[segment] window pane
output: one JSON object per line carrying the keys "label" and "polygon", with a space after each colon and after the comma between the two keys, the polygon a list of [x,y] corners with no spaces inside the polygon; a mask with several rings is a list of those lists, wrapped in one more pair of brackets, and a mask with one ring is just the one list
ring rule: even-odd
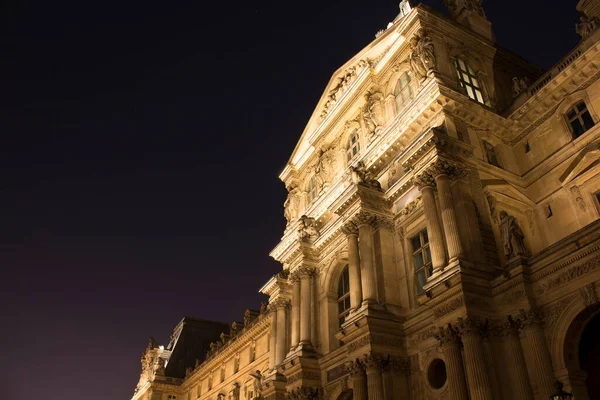
{"label": "window pane", "polygon": [[476,86],[474,87],[479,88],[478,79],[474,77],[472,79],[473,86]]}
{"label": "window pane", "polygon": [[472,99],[475,99],[475,97],[471,87],[469,86],[465,86],[468,96]]}
{"label": "window pane", "polygon": [[573,119],[576,115],[576,111],[577,110],[573,109],[568,112],[567,116],[569,120]]}
{"label": "window pane", "polygon": [[416,270],[424,265],[423,254],[420,252],[413,256],[415,267]]}
{"label": "window pane", "polygon": [[585,127],[584,125],[585,130],[587,130],[594,126],[594,123],[588,111],[586,110],[581,116],[584,122]]}
{"label": "window pane", "polygon": [[476,90],[475,93],[476,93],[477,101],[483,104],[484,103],[483,98],[480,91]]}
{"label": "window pane", "polygon": [[422,233],[423,241],[424,243],[428,243],[429,242],[428,239],[428,235],[427,230],[424,230]]}
{"label": "window pane", "polygon": [[412,239],[412,247],[413,251],[414,251],[418,250],[421,246],[421,243],[420,238],[421,237],[417,236],[413,238]]}
{"label": "window pane", "polygon": [[426,259],[426,263],[427,263],[431,262],[432,258],[431,260],[431,254],[430,247],[427,247],[425,251],[426,255],[425,253]]}
{"label": "window pane", "polygon": [[576,138],[583,134],[584,132],[583,128],[580,122],[577,119],[570,123],[573,130],[573,133],[575,137]]}
{"label": "window pane", "polygon": [[427,280],[424,269],[418,273],[417,274],[417,288],[419,293],[423,291],[423,286],[426,284]]}
{"label": "window pane", "polygon": [[457,60],[460,67],[463,71],[466,70],[465,65],[462,59],[460,58],[457,59]]}

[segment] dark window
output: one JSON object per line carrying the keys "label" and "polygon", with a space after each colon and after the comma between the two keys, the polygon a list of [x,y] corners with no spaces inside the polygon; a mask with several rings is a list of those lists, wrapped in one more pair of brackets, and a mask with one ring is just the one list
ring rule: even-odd
{"label": "dark window", "polygon": [[460,84],[467,93],[468,97],[476,101],[481,104],[485,104],[485,103],[479,81],[474,70],[461,58],[456,58],[455,64]]}
{"label": "dark window", "polygon": [[526,142],[525,145],[525,153],[529,153],[531,150],[531,148],[529,142]]}
{"label": "dark window", "polygon": [[318,190],[316,176],[313,175],[310,179],[308,185],[307,189],[308,199],[308,203],[310,203],[317,198],[318,192]]}
{"label": "dark window", "polygon": [[593,120],[585,104],[585,102],[581,101],[572,107],[567,113],[567,119],[572,131],[574,138],[577,138],[594,126]]}
{"label": "dark window", "polygon": [[423,293],[423,288],[432,273],[432,267],[430,247],[429,244],[427,230],[423,230],[417,235],[411,239],[411,243],[413,251],[412,255],[415,272],[415,278],[418,294]]}
{"label": "dark window", "polygon": [[494,145],[486,141],[483,141],[486,156],[488,163],[497,167],[500,167]]}
{"label": "dark window", "polygon": [[357,132],[353,132],[348,141],[347,151],[347,159],[348,163],[350,161],[356,157],[360,151],[360,147],[359,136]]}
{"label": "dark window", "polygon": [[394,91],[395,100],[396,104],[396,108],[399,109],[404,102],[409,99],[412,94],[411,78],[408,72],[404,72],[399,79],[396,84]]}
{"label": "dark window", "polygon": [[350,312],[350,295],[349,272],[349,268],[347,264],[343,270],[340,278],[338,284],[338,318],[340,327],[344,323],[346,318]]}

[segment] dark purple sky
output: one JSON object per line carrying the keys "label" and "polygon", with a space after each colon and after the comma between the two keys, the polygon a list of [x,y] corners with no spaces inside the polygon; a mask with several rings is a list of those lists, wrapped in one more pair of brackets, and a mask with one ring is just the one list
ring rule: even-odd
{"label": "dark purple sky", "polygon": [[[278,177],[332,72],[369,42],[397,13],[398,1],[310,0],[301,2],[263,1],[106,1],[102,2],[11,0],[0,9],[1,142],[0,151],[0,265],[3,271],[0,341],[5,349],[0,372],[0,399],[25,400],[40,398],[67,400],[129,399],[138,380],[140,356],[151,334],[165,343],[172,328],[185,315],[227,321],[240,320],[246,307],[259,307],[258,289],[280,267],[267,256],[282,235],[285,190]],[[484,3],[500,43],[546,68],[577,43],[575,1],[491,0]],[[424,2],[440,9],[437,0]]]}

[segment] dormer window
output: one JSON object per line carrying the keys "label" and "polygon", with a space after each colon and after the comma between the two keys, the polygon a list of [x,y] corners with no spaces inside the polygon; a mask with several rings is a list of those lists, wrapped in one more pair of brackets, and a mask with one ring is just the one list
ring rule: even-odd
{"label": "dormer window", "polygon": [[581,101],[576,104],[567,112],[566,117],[572,133],[574,138],[577,138],[594,126],[594,122],[590,114],[584,101]]}
{"label": "dormer window", "polygon": [[394,89],[394,93],[396,106],[396,109],[399,109],[412,95],[411,77],[409,73],[405,72],[399,78]]}
{"label": "dormer window", "polygon": [[475,72],[470,65],[465,62],[462,58],[456,58],[455,63],[460,85],[461,85],[467,94],[469,98],[476,101],[481,104],[485,104],[483,94],[480,83]]}
{"label": "dormer window", "polygon": [[310,203],[317,198],[318,192],[317,182],[315,174],[309,179],[307,189],[307,197],[308,203]]}
{"label": "dormer window", "polygon": [[348,140],[347,151],[347,161],[349,162],[352,160],[359,154],[360,150],[360,144],[358,132],[354,131],[351,135]]}

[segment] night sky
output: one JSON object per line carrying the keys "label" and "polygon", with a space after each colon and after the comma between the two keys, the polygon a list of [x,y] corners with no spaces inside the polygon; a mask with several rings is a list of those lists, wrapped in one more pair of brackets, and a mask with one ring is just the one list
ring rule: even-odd
{"label": "night sky", "polygon": [[[367,44],[397,15],[398,1],[312,0],[297,2],[271,1],[107,1],[103,2],[12,0],[0,8],[0,131],[2,140],[0,150],[0,264],[2,271],[0,342],[4,347],[0,373],[0,398],[15,400],[47,399],[74,400],[128,399],[139,378],[141,355],[151,334],[165,344],[173,327],[185,315],[225,321],[241,320],[245,308],[259,308],[262,297],[256,291],[281,267],[267,256],[281,237],[285,224],[282,206],[287,192],[278,177],[333,71]],[[483,1],[499,43],[547,69],[578,42],[573,26],[578,18],[574,1],[492,0]],[[443,11],[437,0],[424,3]]]}

